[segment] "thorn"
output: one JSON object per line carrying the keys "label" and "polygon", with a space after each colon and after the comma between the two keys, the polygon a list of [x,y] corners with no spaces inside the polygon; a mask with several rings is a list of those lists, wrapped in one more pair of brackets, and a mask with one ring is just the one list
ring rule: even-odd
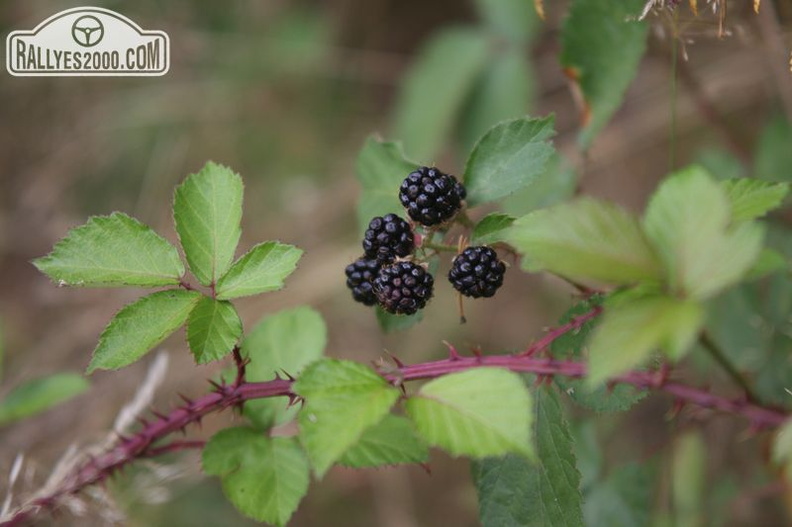
{"label": "thorn", "polygon": [[283,380],[283,379],[278,371],[276,371],[274,372],[275,376],[274,379],[275,381],[279,381]]}
{"label": "thorn", "polygon": [[214,389],[217,393],[221,393],[221,394],[225,392],[225,384],[224,382],[221,384],[211,379],[208,382]]}
{"label": "thorn", "polygon": [[432,474],[431,468],[429,464],[427,463],[420,463],[419,465],[426,473],[426,474],[431,476]]}
{"label": "thorn", "polygon": [[178,396],[187,404],[185,405],[192,406],[194,401],[181,393],[178,393]]}
{"label": "thorn", "polygon": [[385,352],[392,361],[400,368],[404,368],[405,364],[399,359],[386,350],[385,351]]}
{"label": "thorn", "polygon": [[457,350],[454,345],[453,345],[447,341],[443,340],[442,343],[448,348],[449,352],[449,360],[454,361],[460,360],[462,358],[459,354]]}
{"label": "thorn", "polygon": [[138,416],[137,418],[136,416],[136,420],[143,428],[147,428],[149,425],[149,424],[148,420],[142,417]]}
{"label": "thorn", "polygon": [[473,347],[471,351],[472,351],[473,355],[477,358],[477,362],[481,362],[483,357],[481,347],[477,345],[477,346]]}
{"label": "thorn", "polygon": [[296,381],[296,378],[284,370],[281,370],[286,377],[289,381],[294,382]]}
{"label": "thorn", "polygon": [[163,421],[167,421],[169,420],[169,416],[158,411],[153,409],[150,410],[154,416]]}

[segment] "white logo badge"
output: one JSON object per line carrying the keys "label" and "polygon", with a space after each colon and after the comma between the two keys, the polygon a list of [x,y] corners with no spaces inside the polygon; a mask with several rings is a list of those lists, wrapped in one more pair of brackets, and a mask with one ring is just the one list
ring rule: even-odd
{"label": "white logo badge", "polygon": [[93,7],[77,7],[60,12],[46,19],[32,30],[11,31],[6,40],[6,65],[8,72],[15,76],[162,76],[169,70],[170,52],[168,35],[162,31],[145,31],[129,18],[108,9]]}

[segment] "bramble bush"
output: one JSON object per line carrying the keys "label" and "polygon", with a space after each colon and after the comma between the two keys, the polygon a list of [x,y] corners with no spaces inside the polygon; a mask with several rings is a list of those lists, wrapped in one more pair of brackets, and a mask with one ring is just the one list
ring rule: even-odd
{"label": "bramble bush", "polygon": [[[1,525],[21,525],[57,508],[62,500],[104,480],[135,460],[185,449],[201,448],[203,472],[219,478],[227,498],[246,516],[275,525],[286,525],[314,479],[321,479],[335,464],[358,469],[429,462],[431,447],[471,460],[482,526],[702,525],[709,502],[701,482],[706,446],[694,429],[685,430],[673,449],[672,513],[653,514],[652,499],[657,464],[625,465],[603,475],[601,455],[586,423],[569,427],[573,404],[592,414],[624,412],[656,391],[672,397],[678,413],[686,406],[743,420],[753,433],[773,442],[763,476],[782,483],[792,468],[792,421],[789,408],[790,233],[780,216],[792,174],[758,170],[752,178],[730,178],[700,163],[675,169],[658,185],[641,216],[616,204],[574,193],[576,176],[553,144],[554,116],[522,117],[527,73],[520,55],[531,40],[536,15],[516,3],[500,2],[483,9],[485,24],[508,38],[493,48],[485,31],[457,28],[436,35],[407,78],[393,131],[405,144],[369,137],[359,154],[357,168],[362,190],[357,209],[364,252],[345,272],[356,300],[371,306],[384,331],[403,331],[422,320],[421,309],[439,287],[454,287],[462,299],[496,295],[505,273],[551,273],[571,283],[580,292],[560,323],[518,353],[461,353],[451,346],[445,359],[408,365],[389,355],[374,366],[325,357],[326,326],[309,305],[270,314],[245,332],[233,301],[281,289],[298,264],[303,251],[282,241],[267,241],[239,251],[244,181],[230,168],[210,162],[175,188],[173,213],[179,248],[136,219],[120,212],[92,218],[72,230],[34,265],[60,286],[149,288],[153,290],[118,311],[101,335],[86,370],[119,370],[141,359],[178,328],[186,326],[187,346],[197,365],[232,357],[233,363],[207,393],[143,420],[138,429],[69,470],[55,485],[6,513]],[[644,52],[648,23],[637,20],[645,1],[574,0],[562,32],[560,60],[581,92],[586,107],[578,145],[586,150],[616,110]],[[0,403],[0,424],[24,418],[89,388],[82,375],[62,374],[21,385]],[[455,178],[423,164],[436,154],[455,122],[458,143],[470,150],[463,173]],[[172,438],[208,415],[231,407],[245,417],[243,423],[221,430],[205,442]],[[687,357],[709,356],[706,367],[724,369],[737,395],[720,395],[698,381]],[[751,361],[739,356],[750,316],[759,316],[768,329],[753,338],[759,344]],[[474,110],[458,123],[458,111],[465,97]],[[519,255],[520,266],[506,267],[503,255]],[[456,255],[449,268],[442,267],[442,253]],[[655,9],[682,9],[673,2]]]}

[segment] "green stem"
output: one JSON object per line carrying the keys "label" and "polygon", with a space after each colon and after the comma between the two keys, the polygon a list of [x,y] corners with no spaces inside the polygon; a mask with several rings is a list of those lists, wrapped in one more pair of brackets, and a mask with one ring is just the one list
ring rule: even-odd
{"label": "green stem", "polygon": [[703,332],[700,338],[700,342],[704,348],[715,362],[722,368],[735,383],[743,389],[748,399],[753,402],[761,400],[754,391],[747,380],[737,369],[731,362],[710,335]]}
{"label": "green stem", "polygon": [[421,245],[422,248],[431,249],[440,252],[452,252],[456,253],[458,249],[456,245],[451,245],[441,244],[430,242],[424,240]]}

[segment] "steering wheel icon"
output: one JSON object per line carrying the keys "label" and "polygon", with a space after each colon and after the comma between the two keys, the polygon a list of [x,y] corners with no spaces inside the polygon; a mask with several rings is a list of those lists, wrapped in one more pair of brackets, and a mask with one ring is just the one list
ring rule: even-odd
{"label": "steering wheel icon", "polygon": [[84,47],[93,47],[101,41],[104,35],[104,26],[98,18],[90,15],[86,15],[76,19],[72,26],[72,36],[75,42]]}

